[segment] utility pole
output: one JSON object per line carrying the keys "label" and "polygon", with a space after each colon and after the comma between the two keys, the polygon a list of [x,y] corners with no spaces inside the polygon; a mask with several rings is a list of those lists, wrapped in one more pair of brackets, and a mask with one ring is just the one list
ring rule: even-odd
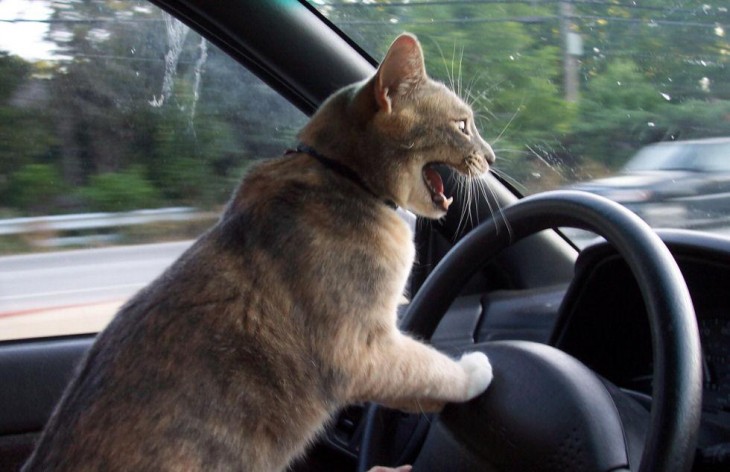
{"label": "utility pole", "polygon": [[559,2],[560,33],[563,45],[562,49],[563,53],[563,79],[564,97],[566,101],[575,102],[579,99],[579,66],[578,59],[583,53],[582,37],[574,31],[572,19],[574,13],[572,2],[567,1]]}

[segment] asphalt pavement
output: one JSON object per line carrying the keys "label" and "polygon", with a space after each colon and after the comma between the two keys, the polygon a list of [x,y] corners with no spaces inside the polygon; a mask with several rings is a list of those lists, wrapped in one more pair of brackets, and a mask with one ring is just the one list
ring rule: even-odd
{"label": "asphalt pavement", "polygon": [[[65,327],[57,333],[52,329],[41,326],[52,320],[55,326],[63,318],[80,316],[87,321],[97,316],[101,321],[92,323],[96,329],[107,321],[119,305],[163,272],[193,241],[82,250],[0,257],[0,339],[31,335],[65,334],[76,331],[85,332],[93,328]],[[29,322],[41,329],[36,333],[28,328]],[[18,330],[21,324],[23,329],[17,335],[10,332]]]}
{"label": "asphalt pavement", "polygon": [[[0,257],[0,340],[79,333],[95,332],[103,328],[122,303],[160,274],[191,245],[192,241],[90,249]],[[594,234],[580,230],[566,229],[566,233],[580,248],[596,240]],[[725,227],[712,231],[730,236],[730,228]]]}

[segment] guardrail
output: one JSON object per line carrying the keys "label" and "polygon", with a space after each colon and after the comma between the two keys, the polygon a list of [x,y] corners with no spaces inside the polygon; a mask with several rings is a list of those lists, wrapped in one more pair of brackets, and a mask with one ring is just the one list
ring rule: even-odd
{"label": "guardrail", "polygon": [[[0,219],[0,236],[36,233],[50,233],[55,234],[67,232],[85,231],[108,228],[139,225],[162,222],[178,222],[191,221],[206,218],[210,218],[210,214],[191,207],[173,207],[157,209],[147,209],[116,213],[92,213]],[[63,245],[62,240],[67,238],[55,238],[55,242],[48,240],[40,245]]]}

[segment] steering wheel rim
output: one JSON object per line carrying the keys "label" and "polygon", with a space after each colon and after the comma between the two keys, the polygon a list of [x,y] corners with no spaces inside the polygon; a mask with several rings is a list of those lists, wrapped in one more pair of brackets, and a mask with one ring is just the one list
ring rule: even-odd
{"label": "steering wheel rim", "polygon": [[[668,249],[644,221],[623,207],[602,197],[579,191],[551,191],[525,198],[503,210],[503,216],[486,221],[466,235],[435,268],[416,295],[402,321],[401,329],[421,339],[430,339],[443,315],[471,276],[489,260],[508,246],[539,231],[559,227],[573,227],[596,232],[614,246],[627,263],[637,279],[649,316],[654,360],[654,386],[649,428],[639,468],[640,472],[663,470],[683,471],[691,468],[701,411],[702,379],[700,340],[694,311],[686,284],[677,265]],[[366,425],[361,456],[367,459],[367,446],[375,414],[370,414]]]}

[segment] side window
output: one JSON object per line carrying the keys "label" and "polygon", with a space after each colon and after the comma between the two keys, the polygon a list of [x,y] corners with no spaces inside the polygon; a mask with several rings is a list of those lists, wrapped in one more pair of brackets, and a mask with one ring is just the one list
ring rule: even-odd
{"label": "side window", "polygon": [[155,277],[214,221],[248,164],[257,159],[280,155],[307,118],[240,65],[190,29],[149,3],[133,0],[89,0],[82,2],[39,0],[0,1],[0,340],[100,331],[124,301]]}

